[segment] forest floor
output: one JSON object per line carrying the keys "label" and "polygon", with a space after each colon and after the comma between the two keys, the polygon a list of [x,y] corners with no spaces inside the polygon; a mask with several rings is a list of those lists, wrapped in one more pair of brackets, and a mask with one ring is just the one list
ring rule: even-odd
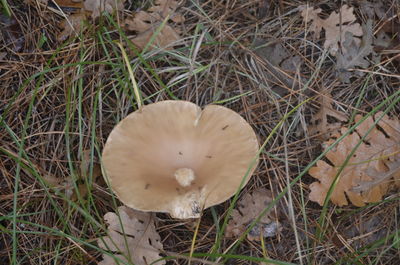
{"label": "forest floor", "polygon": [[[0,264],[134,264],[338,264],[400,264],[400,184],[400,2],[395,0],[326,1],[242,0],[173,1],[95,0],[0,0]],[[203,211],[200,219],[178,220],[165,213],[147,214],[145,218],[152,229],[151,235],[138,231],[148,242],[139,241],[132,235],[125,237],[133,243],[119,249],[104,246],[107,240],[123,235],[124,231],[112,234],[108,212],[123,215],[120,202],[103,177],[101,155],[108,136],[116,124],[130,113],[138,109],[138,101],[145,105],[170,99],[190,101],[202,107],[212,104],[222,105],[239,113],[253,128],[261,146],[258,165],[246,186],[231,199]],[[143,223],[139,213],[128,220]]]}

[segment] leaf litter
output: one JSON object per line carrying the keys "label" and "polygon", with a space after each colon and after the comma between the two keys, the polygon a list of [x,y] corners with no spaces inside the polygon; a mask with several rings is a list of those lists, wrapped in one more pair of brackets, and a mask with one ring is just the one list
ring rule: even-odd
{"label": "leaf litter", "polygon": [[343,42],[344,52],[339,52],[336,57],[337,58],[336,67],[338,71],[338,76],[341,81],[346,83],[350,82],[350,77],[355,73],[361,77],[364,73],[359,71],[349,72],[348,70],[356,67],[364,69],[368,68],[370,66],[370,62],[365,58],[373,52],[373,33],[372,20],[368,20],[367,23],[362,26],[363,30],[363,34],[362,39],[360,44],[351,32],[347,32],[345,35],[345,41]]}
{"label": "leaf litter", "polygon": [[[146,11],[139,11],[128,14],[124,20],[125,30],[133,32],[133,36],[127,36],[139,50],[143,50],[150,41],[153,41],[148,51],[156,47],[171,49],[181,38],[178,29],[171,24],[175,24],[184,22],[184,17],[175,10],[178,8],[178,2],[174,0],[158,0]],[[60,27],[62,30],[58,36],[58,41],[64,41],[69,37],[80,32],[84,27],[85,22],[90,17],[94,20],[98,18],[103,12],[112,13],[116,11],[119,12],[124,10],[124,4],[126,0],[87,0],[81,3],[76,3],[76,5],[81,4],[82,8],[78,9],[78,12],[68,15],[67,18],[60,23]]]}
{"label": "leaf litter", "polygon": [[272,38],[266,38],[256,37],[253,43],[254,51],[256,55],[263,59],[265,63],[263,71],[267,78],[267,81],[272,91],[283,97],[288,92],[287,89],[293,89],[297,90],[300,86],[298,79],[297,81],[295,75],[298,69],[302,66],[303,62],[302,58],[299,56],[291,54],[280,41]]}
{"label": "leaf litter", "polygon": [[[305,23],[310,24],[309,31],[314,33],[314,39],[318,39],[323,29],[325,32],[324,48],[328,50],[330,54],[336,57],[336,64],[337,76],[339,80],[345,83],[349,83],[351,77],[355,75],[360,76],[365,74],[361,71],[353,71],[356,69],[366,69],[371,65],[371,61],[375,63],[379,62],[380,58],[374,53],[374,45],[381,40],[374,37],[373,28],[373,21],[370,17],[365,24],[360,25],[356,21],[356,17],[352,8],[347,5],[343,5],[338,13],[333,11],[326,20],[319,17],[322,11],[320,8],[316,9],[312,7],[306,6],[301,7],[301,15]],[[371,55],[371,59],[367,58]]]}
{"label": "leaf litter", "polygon": [[67,19],[63,20],[60,24],[60,28],[64,29],[58,34],[57,39],[59,41],[64,41],[70,36],[74,34],[77,34],[82,29],[84,25],[84,21],[86,20],[86,15],[83,13],[75,13],[77,14],[72,14],[67,17]]}
{"label": "leaf litter", "polygon": [[[310,121],[311,125],[309,127],[309,132],[312,136],[318,134],[318,138],[325,140],[329,139],[333,135],[339,131],[341,126],[343,122],[347,120],[347,115],[344,113],[335,109],[334,109],[333,105],[334,101],[328,89],[323,89],[320,93],[320,97],[317,102],[321,102],[318,112],[314,115]],[[329,118],[334,118],[339,122],[328,122]]]}
{"label": "leaf litter", "polygon": [[[118,214],[113,212],[109,212],[104,215],[104,219],[108,225],[108,235],[100,238],[97,240],[99,247],[107,251],[113,252],[114,256],[125,262],[130,262],[137,265],[146,265],[150,264],[161,265],[167,263],[163,260],[155,262],[155,261],[163,257],[159,253],[163,251],[163,246],[159,234],[157,233],[154,221],[154,214],[137,211],[121,205],[118,209]],[[121,264],[112,257],[106,254],[103,254],[103,259],[98,265],[108,265]]]}
{"label": "leaf litter", "polygon": [[64,1],[58,1],[59,7],[72,7],[78,8],[77,12],[67,15],[66,19],[61,22],[59,26],[62,30],[57,37],[58,41],[65,41],[69,37],[80,32],[84,29],[85,22],[90,17],[94,20],[98,18],[103,12],[110,13],[110,14],[116,11],[122,11],[124,7],[125,0],[90,0],[80,1],[82,0],[74,1]]}
{"label": "leaf litter", "polygon": [[91,17],[94,19],[98,18],[104,12],[111,14],[116,11],[121,11],[125,8],[124,7],[125,0],[86,0],[84,3],[84,10],[89,12],[91,13]]}
{"label": "leaf litter", "polygon": [[[75,202],[78,198],[78,195],[83,198],[88,194],[87,183],[96,183],[100,181],[100,177],[102,176],[101,167],[97,159],[92,159],[90,155],[92,150],[87,149],[82,152],[81,156],[81,160],[79,164],[79,170],[76,175],[77,176],[75,179],[71,176],[65,179],[62,179],[52,175],[44,175],[44,179],[49,186],[53,189],[58,191],[63,190],[65,196]],[[76,185],[77,191],[75,188]]]}
{"label": "leaf litter", "polygon": [[[329,50],[332,55],[336,55],[339,50],[339,47],[343,47],[343,45],[346,39],[346,33],[350,33],[354,36],[361,37],[363,33],[362,29],[360,24],[356,22],[356,18],[353,12],[353,7],[349,7],[348,5],[343,5],[339,12],[332,12],[327,19],[323,19],[319,17],[319,16],[322,11],[320,8],[316,9],[312,7],[306,6],[301,7],[301,15],[305,23],[311,23],[310,27],[310,31],[314,32],[314,37],[319,39],[322,29],[326,30],[325,31],[325,37],[324,48]],[[360,42],[358,39],[356,42]]]}
{"label": "leaf litter", "polygon": [[[228,237],[237,237],[244,233],[248,227],[263,211],[273,200],[271,191],[264,188],[258,188],[251,193],[247,193],[238,201],[236,209],[232,210],[231,218],[226,229],[225,236]],[[264,215],[256,225],[252,228],[247,236],[248,240],[260,240],[261,236],[266,237],[274,237],[281,231],[281,226],[276,213],[277,209],[273,207],[266,213]]]}
{"label": "leaf litter", "polygon": [[145,48],[154,35],[154,40],[150,47],[150,50],[155,47],[167,48],[171,49],[173,46],[180,38],[178,30],[173,27],[170,22],[179,23],[184,22],[184,17],[180,14],[176,12],[178,6],[178,2],[174,0],[157,0],[154,5],[146,11],[140,11],[133,15],[134,16],[125,20],[126,29],[132,31],[136,32],[136,36],[130,38],[131,41],[141,50]]}
{"label": "leaf litter", "polygon": [[[326,158],[329,162],[319,160],[316,165],[309,170],[309,174],[318,181],[311,184],[309,198],[312,201],[316,202],[322,206],[328,191],[340,169],[347,158],[352,151],[361,140],[361,143],[341,173],[332,193],[330,199],[335,205],[342,206],[350,204],[361,207],[367,203],[378,202],[392,189],[400,186],[400,122],[396,117],[391,118],[385,114],[375,127],[374,122],[383,114],[380,112],[368,118],[358,126],[355,131],[343,138],[335,147],[326,153]],[[325,150],[340,136],[347,132],[349,128],[343,127],[339,134],[324,143]],[[357,122],[364,118],[360,115],[356,115],[355,120]],[[367,135],[369,128],[372,128],[371,132]],[[366,135],[365,139],[362,142],[362,137]]]}

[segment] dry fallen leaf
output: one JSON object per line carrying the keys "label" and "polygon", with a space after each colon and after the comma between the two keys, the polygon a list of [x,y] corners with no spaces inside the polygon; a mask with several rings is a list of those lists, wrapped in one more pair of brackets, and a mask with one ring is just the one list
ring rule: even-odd
{"label": "dry fallen leaf", "polygon": [[84,13],[78,13],[70,15],[69,15],[67,19],[62,21],[59,26],[63,29],[63,31],[59,33],[57,37],[58,41],[64,41],[70,36],[74,34],[77,34],[82,28],[86,17]]}
{"label": "dry fallen leaf", "polygon": [[400,21],[393,21],[392,19],[388,19],[383,22],[383,24],[381,28],[377,34],[377,37],[374,42],[375,47],[375,51],[376,51],[380,54],[385,55],[394,60],[400,62]]}
{"label": "dry fallen leaf", "polygon": [[298,89],[301,82],[300,83],[296,75],[297,71],[303,63],[301,57],[291,54],[284,46],[281,41],[267,37],[267,39],[256,37],[253,44],[255,49],[254,52],[265,61],[265,65],[256,64],[262,67],[258,67],[257,71],[263,71],[266,77],[268,84],[274,92],[281,96],[287,95],[288,89]]}
{"label": "dry fallen leaf", "polygon": [[381,1],[375,1],[363,0],[359,2],[360,8],[361,13],[366,15],[368,18],[373,19],[375,18],[375,14],[377,16],[378,20],[386,19],[393,16],[395,12],[392,12],[395,10],[389,5],[385,5],[385,3]]}
{"label": "dry fallen leaf", "polygon": [[[362,77],[363,72],[358,71],[354,72],[350,72],[347,70],[354,68],[359,67],[364,69],[369,67],[370,62],[364,58],[369,55],[373,52],[373,33],[372,20],[368,20],[366,24],[363,25],[363,35],[361,43],[359,43],[357,38],[354,38],[353,34],[349,32],[346,32],[345,37],[345,41],[343,42],[343,46],[345,49],[341,52],[338,52],[336,56],[337,60],[336,67],[338,71],[338,76],[341,81],[346,83],[350,83],[350,77],[355,73]],[[344,50],[347,52],[343,52]]]}
{"label": "dry fallen leaf", "polygon": [[[348,135],[334,148],[327,152],[326,157],[330,163],[321,160],[317,161],[317,165],[309,170],[309,174],[320,181],[310,184],[311,191],[309,195],[309,199],[318,203],[322,206],[328,191],[338,172],[349,154],[371,127],[373,128],[349,160],[349,162],[342,172],[330,198],[333,203],[339,206],[347,205],[349,202],[356,206],[363,206],[367,203],[381,201],[383,196],[387,193],[390,188],[394,186],[400,187],[400,121],[396,118],[389,118],[386,114],[378,123],[378,127],[372,127],[375,120],[383,114],[378,112],[374,117],[369,117],[361,124],[356,129],[356,131]],[[325,149],[336,140],[332,139],[325,143]],[[349,129],[342,127],[341,134],[343,135]],[[358,121],[363,117],[358,114],[354,120]]]}
{"label": "dry fallen leaf", "polygon": [[390,232],[390,226],[383,225],[381,224],[386,222],[384,213],[383,215],[377,211],[376,211],[366,215],[364,212],[360,212],[356,213],[350,217],[349,224],[344,227],[337,228],[347,239],[353,239],[348,242],[351,242],[351,246],[357,249],[362,247],[384,239]]}
{"label": "dry fallen leaf", "polygon": [[84,9],[87,11],[91,12],[91,15],[93,19],[94,19],[100,16],[102,12],[112,13],[115,11],[122,11],[124,8],[124,4],[125,0],[86,0],[84,3]]}
{"label": "dry fallen leaf", "polygon": [[[338,13],[333,11],[326,20],[319,17],[320,12],[321,14],[321,9],[314,9],[313,7],[305,6],[301,7],[301,15],[305,23],[310,23],[310,31],[314,33],[314,38],[319,38],[320,34],[323,28],[325,31],[325,37],[324,48],[329,50],[332,55],[336,55],[341,46],[345,53],[347,51],[343,45],[346,39],[346,33],[350,33],[354,36],[358,37],[362,36],[363,32],[360,24],[355,22],[356,18],[353,12],[353,8],[346,5],[343,5]],[[358,45],[360,41],[358,38],[354,40]]]}
{"label": "dry fallen leaf", "polygon": [[[160,237],[156,230],[153,217],[154,214],[137,211],[124,206],[118,208],[119,217],[114,212],[109,212],[104,215],[104,219],[108,225],[108,235],[98,239],[98,244],[100,248],[110,251],[118,258],[125,262],[130,262],[136,265],[144,265],[153,264],[158,265],[165,264],[164,260],[153,263],[153,262],[161,258],[160,253],[163,249],[163,245],[160,241]],[[103,253],[103,259],[98,265],[108,265],[121,264],[110,256]]]}
{"label": "dry fallen leaf", "polygon": [[[334,109],[332,105],[333,105],[333,100],[331,94],[325,89],[320,92],[320,98],[318,101],[321,103],[319,111],[313,116],[310,122],[312,124],[309,128],[309,133],[312,135],[319,134],[319,138],[323,140],[327,140],[331,136],[339,131],[341,126],[341,122],[346,121],[347,117],[344,113]],[[328,123],[328,117],[334,118],[340,122]]]}
{"label": "dry fallen leaf", "polygon": [[58,41],[64,41],[73,34],[77,34],[83,27],[85,21],[89,15],[94,19],[100,16],[102,12],[112,13],[115,11],[122,11],[124,7],[125,0],[61,0],[56,0],[56,3],[61,7],[69,7],[78,8],[78,12],[70,15],[60,23],[60,28],[64,29],[59,33],[57,37]]}
{"label": "dry fallen leaf", "polygon": [[168,20],[171,20],[176,23],[180,23],[184,21],[184,17],[174,11],[179,6],[176,0],[157,0],[154,6],[147,11],[140,11],[135,14],[133,18],[129,18],[125,20],[126,29],[137,32],[135,37],[131,38],[131,40],[139,49],[143,49],[149,42],[155,32],[159,31],[155,37],[151,47],[158,46],[156,47],[172,48],[172,44],[181,38],[176,30],[167,22],[163,24],[168,15]]}
{"label": "dry fallen leaf", "polygon": [[[247,229],[248,225],[258,217],[261,213],[273,200],[271,191],[263,188],[260,188],[253,191],[252,194],[246,193],[237,204],[237,209],[232,210],[231,219],[228,224],[225,235],[228,237],[235,237],[241,235]],[[275,214],[275,208],[273,208],[267,212],[253,228],[247,236],[249,240],[260,240],[261,234],[265,237],[273,237],[280,231],[281,227],[277,221],[277,217]]]}
{"label": "dry fallen leaf", "polygon": [[60,7],[78,8],[82,8],[84,0],[51,0],[54,2]]}

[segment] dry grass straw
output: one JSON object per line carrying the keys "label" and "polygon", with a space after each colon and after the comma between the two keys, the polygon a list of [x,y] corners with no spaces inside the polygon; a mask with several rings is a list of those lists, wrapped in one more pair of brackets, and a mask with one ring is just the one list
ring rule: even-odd
{"label": "dry grass straw", "polygon": [[[95,164],[108,134],[116,123],[136,108],[135,95],[119,49],[112,41],[124,39],[106,18],[100,25],[90,27],[82,35],[62,45],[56,41],[57,25],[61,18],[33,0],[30,5],[10,5],[20,26],[20,35],[24,42],[23,51],[15,51],[13,45],[3,38],[0,50],[8,55],[0,61],[0,212],[0,264],[9,264],[13,259],[25,264],[93,264],[100,259],[100,251],[92,247],[97,237],[104,233],[103,214],[115,210],[118,203],[104,183],[78,177],[79,166],[84,150],[90,150],[92,156],[91,165]],[[203,105],[219,102],[239,112],[255,129],[261,141],[269,135],[276,124],[296,105],[311,97],[321,95],[322,89],[329,89],[334,101],[334,108],[350,115],[354,112],[365,114],[395,92],[399,86],[398,64],[387,59],[380,67],[366,70],[368,78],[360,78],[349,84],[342,84],[336,80],[333,59],[328,56],[323,59],[323,50],[306,40],[304,26],[297,8],[303,1],[280,1],[260,6],[260,1],[222,1],[212,0],[198,2],[186,1],[183,9],[186,19],[182,34],[184,38],[177,49],[170,51],[154,50],[130,60],[144,104],[171,98],[171,92],[174,97]],[[244,240],[233,253],[226,252],[234,241],[224,238],[218,252],[250,258],[240,261],[252,265],[259,261],[249,259],[263,257],[300,264],[331,264],[343,262],[354,264],[395,264],[399,259],[398,234],[393,234],[398,227],[398,196],[394,194],[381,203],[359,209],[330,207],[326,215],[327,227],[324,240],[318,241],[315,234],[322,208],[307,200],[308,186],[313,180],[304,175],[278,203],[284,231],[274,239],[265,239],[264,244]],[[242,194],[261,186],[269,187],[277,195],[321,152],[318,135],[308,135],[309,120],[319,107],[319,101],[311,101],[286,120],[262,153],[259,167]],[[215,259],[195,254],[211,252],[219,227],[229,206],[227,202],[205,212],[197,229],[188,221],[172,220],[164,214],[159,214],[158,228],[165,248],[165,255],[178,257],[169,264],[188,264],[184,254],[193,253],[191,264],[214,264]],[[294,55],[300,56],[304,63],[291,78],[302,83],[299,89],[288,87],[282,82],[272,79],[265,61],[256,55],[251,47],[256,31],[260,38],[274,38],[284,41],[284,46]],[[286,95],[278,96],[270,90],[273,83],[284,89]],[[326,1],[322,4],[325,9],[336,10],[337,4]],[[42,48],[36,47],[43,35],[48,39]],[[78,186],[83,182],[89,191],[83,194]],[[398,104],[390,113],[399,116],[400,108]],[[387,1],[390,8],[398,8],[394,2]],[[235,264],[234,259],[225,258],[227,264]],[[19,246],[13,249],[13,235]],[[79,194],[71,201],[70,192]],[[196,230],[196,242],[192,241]]]}

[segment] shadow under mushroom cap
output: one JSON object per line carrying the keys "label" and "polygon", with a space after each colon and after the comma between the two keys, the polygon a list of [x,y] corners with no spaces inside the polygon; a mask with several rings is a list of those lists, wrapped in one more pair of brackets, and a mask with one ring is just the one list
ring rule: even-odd
{"label": "shadow under mushroom cap", "polygon": [[190,102],[169,100],[147,105],[140,110],[132,113],[122,120],[113,130],[109,136],[103,151],[102,158],[104,168],[112,189],[123,203],[132,208],[143,211],[166,212],[177,218],[188,218],[199,217],[201,209],[218,204],[230,198],[237,190],[244,176],[249,172],[245,180],[245,185],[256,168],[257,162],[249,169],[257,153],[259,147],[256,135],[251,127],[239,114],[225,107],[214,105],[208,105],[203,110],[198,106]]}

